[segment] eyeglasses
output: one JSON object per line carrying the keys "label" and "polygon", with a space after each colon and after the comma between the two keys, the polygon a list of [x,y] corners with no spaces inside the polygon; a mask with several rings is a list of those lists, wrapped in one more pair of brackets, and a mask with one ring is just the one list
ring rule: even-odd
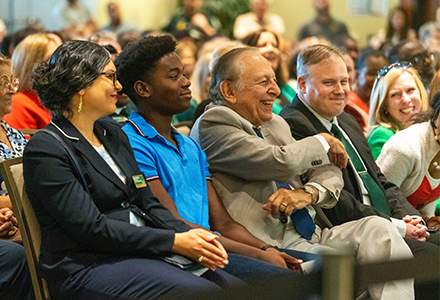
{"label": "eyeglasses", "polygon": [[5,75],[0,77],[0,87],[2,88],[2,92],[6,94],[7,93],[8,93],[12,90],[14,93],[18,91],[19,85],[19,81],[18,79],[13,77],[13,75],[12,75],[9,77]]}
{"label": "eyeglasses", "polygon": [[101,75],[105,75],[106,77],[111,79],[113,83],[113,86],[116,88],[117,75],[116,72],[103,72],[99,74]]}
{"label": "eyeglasses", "polygon": [[416,67],[423,67],[426,63],[427,59],[428,60],[432,61],[432,53],[431,55],[426,51],[425,51],[411,57],[410,60],[411,63]]}
{"label": "eyeglasses", "polygon": [[397,62],[383,68],[377,72],[377,74],[376,78],[379,79],[387,75],[387,74],[390,70],[394,68],[398,68],[407,69],[412,67],[413,65],[409,62],[404,61],[402,62]]}

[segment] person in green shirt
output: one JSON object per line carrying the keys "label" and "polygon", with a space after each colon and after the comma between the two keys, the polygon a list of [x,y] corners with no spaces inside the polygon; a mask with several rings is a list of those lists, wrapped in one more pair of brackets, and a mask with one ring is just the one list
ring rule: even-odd
{"label": "person in green shirt", "polygon": [[370,101],[369,130],[367,134],[368,142],[375,160],[379,157],[382,149],[387,140],[397,132],[408,127],[412,124],[411,119],[413,115],[428,109],[428,96],[417,72],[409,62],[398,62],[385,67],[379,71],[371,93]]}

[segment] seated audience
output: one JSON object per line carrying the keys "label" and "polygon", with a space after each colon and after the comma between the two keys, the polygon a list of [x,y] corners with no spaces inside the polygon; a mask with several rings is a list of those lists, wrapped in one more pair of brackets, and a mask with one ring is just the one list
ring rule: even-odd
{"label": "seated audience", "polygon": [[206,53],[198,59],[194,69],[194,71],[190,79],[192,84],[190,88],[192,93],[193,98],[199,104],[204,100],[209,99],[209,85],[211,78],[211,72],[209,66],[210,62],[212,59],[212,53]]}
{"label": "seated audience", "polygon": [[359,56],[359,50],[358,41],[352,37],[347,35],[338,35],[333,42],[336,47],[342,51],[348,53],[353,60],[355,65],[357,64],[357,60]]}
{"label": "seated audience", "polygon": [[[212,185],[205,154],[191,138],[179,134],[171,125],[171,120],[174,114],[187,109],[190,104],[191,94],[189,87],[191,83],[184,75],[184,66],[174,51],[175,43],[170,36],[147,37],[125,51],[115,63],[120,80],[124,84],[126,92],[134,99],[139,109],[138,113],[132,113],[127,124],[123,129],[128,137],[140,169],[147,178],[148,183],[153,193],[165,207],[169,209],[176,218],[183,220],[193,228],[206,228],[221,233],[219,240],[228,252],[244,255],[285,268],[290,265],[297,265],[298,261],[292,257],[278,251],[250,234],[244,227],[233,220],[227,212]],[[252,274],[248,270],[248,259],[237,265],[234,260],[229,254],[230,264],[224,269],[233,275],[243,279],[242,274],[251,274],[250,278],[267,277],[265,264],[261,264],[262,274]],[[149,92],[144,94],[140,89],[141,82]],[[144,70],[137,76],[132,76],[136,69]],[[166,94],[162,92],[164,85],[168,85]],[[163,74],[171,74],[171,79]],[[292,250],[291,255],[298,254]],[[174,85],[169,84],[176,81]]]}
{"label": "seated audience", "polygon": [[100,31],[88,37],[88,41],[90,41],[98,44],[102,46],[109,45],[110,45],[116,50],[116,54],[120,53],[122,51],[121,47],[117,41],[117,37],[115,33],[110,31]]}
{"label": "seated audience", "polygon": [[[197,61],[197,47],[193,39],[187,37],[178,41],[176,48],[176,51],[185,67],[185,75],[187,78],[191,78],[193,72]],[[191,106],[185,111],[178,114],[174,115],[173,120],[173,125],[177,125],[179,122],[192,121],[196,110],[198,105],[197,99],[191,99]]]}
{"label": "seated audience", "polygon": [[[226,251],[217,240],[219,236],[202,229],[193,229],[173,216],[152,194],[135,160],[126,136],[119,128],[97,119],[113,112],[116,107],[116,95],[122,88],[116,77],[116,70],[108,52],[102,47],[94,43],[83,41],[70,41],[58,47],[48,62],[42,62],[33,70],[32,83],[42,102],[55,117],[45,130],[37,132],[27,144],[23,158],[23,168],[26,191],[34,209],[41,228],[41,252],[39,264],[39,274],[47,280],[52,299],[156,299],[185,297],[201,291],[219,289],[219,284],[224,287],[240,281],[218,269],[228,263]],[[196,261],[201,265],[191,272],[179,268],[159,258],[172,259],[171,254],[180,254]]]}
{"label": "seated audience", "polygon": [[123,32],[135,30],[134,26],[129,25],[122,21],[121,14],[121,12],[118,4],[114,2],[110,2],[107,6],[107,9],[108,15],[110,19],[110,23],[102,28],[100,29],[103,31],[111,31],[118,35],[122,34]]}
{"label": "seated audience", "polygon": [[[235,41],[230,41],[224,43],[216,48],[213,52],[211,61],[209,63],[209,71],[210,75],[209,80],[210,82],[211,81],[211,76],[212,70],[214,66],[220,57],[233,49],[237,48],[246,47],[241,42]],[[206,106],[210,104],[212,100],[209,95],[209,82],[207,87],[208,89],[208,98],[203,100],[198,106],[195,112],[193,121],[195,122],[203,113],[205,110]]]}
{"label": "seated audience", "polygon": [[214,36],[221,27],[221,23],[217,18],[206,13],[203,9],[203,0],[183,0],[182,2],[183,6],[178,8],[177,12],[172,16],[168,24],[163,29],[164,32],[170,33],[178,39],[185,37],[190,37],[198,41],[204,41],[209,37]]}
{"label": "seated audience", "polygon": [[[411,252],[392,223],[382,217],[372,216],[329,228],[319,228],[314,222],[313,217],[318,218],[320,209],[335,207],[343,186],[340,168],[346,168],[347,158],[342,142],[326,133],[296,141],[292,138],[288,124],[280,117],[272,113],[272,105],[280,91],[271,65],[255,48],[242,48],[233,50],[222,56],[214,67],[209,93],[217,105],[210,105],[193,127],[191,135],[201,146],[207,156],[213,184],[230,215],[238,222],[244,225],[252,234],[268,243],[287,248],[309,252],[330,251],[345,251],[356,257],[359,264],[413,257]],[[385,284],[375,284],[368,287],[370,299],[414,299],[413,281],[409,279]],[[343,60],[338,57],[325,66],[322,71],[335,69],[344,74],[344,81],[348,81],[346,68]],[[310,76],[317,76],[319,71],[310,69]],[[341,112],[345,103],[337,99]],[[299,66],[297,75],[304,76],[303,70]]]}
{"label": "seated audience", "polygon": [[[289,123],[292,136],[296,139],[301,139],[321,133],[332,133],[341,139],[351,159],[347,167],[343,170],[344,188],[341,193],[337,204],[331,209],[323,209],[323,211],[333,225],[337,225],[371,215],[378,215],[391,220],[416,255],[420,248],[434,248],[438,253],[438,247],[415,241],[416,240],[423,240],[429,237],[424,226],[417,228],[420,217],[417,222],[406,215],[411,215],[415,216],[420,215],[408,202],[396,186],[385,178],[378,168],[371,154],[365,137],[353,118],[342,111],[347,100],[349,91],[347,83],[348,74],[336,68],[342,56],[336,49],[321,45],[316,45],[301,52],[298,62],[298,72],[304,74],[299,79],[299,93],[290,106],[284,108],[280,114]],[[428,241],[438,244],[438,234],[435,240],[432,235]],[[327,88],[325,79],[333,83]],[[331,63],[335,68],[327,68]],[[344,138],[338,133],[341,132]]]}
{"label": "seated audience", "polygon": [[238,40],[242,39],[252,32],[259,31],[263,29],[267,29],[275,33],[280,36],[284,35],[285,30],[285,26],[282,17],[274,13],[268,12],[270,0],[250,0],[249,2],[250,12],[237,16],[234,23],[234,37]]}
{"label": "seated audience", "polygon": [[52,12],[53,26],[55,30],[63,30],[68,28],[72,28],[86,25],[93,22],[90,10],[85,4],[80,1],[76,0],[58,0],[58,2],[55,6]]}
{"label": "seated audience", "polygon": [[32,89],[30,83],[31,73],[35,64],[41,61],[47,61],[55,49],[59,46],[59,42],[50,34],[34,34],[27,37],[19,43],[12,56],[12,70],[14,77],[19,79],[18,93],[12,96],[12,112],[6,115],[3,119],[12,127],[18,129],[41,129],[49,123],[52,117],[49,111],[41,103],[37,95]]}
{"label": "seated audience", "polygon": [[137,31],[132,30],[130,31],[126,31],[117,36],[117,40],[118,44],[120,44],[122,50],[124,50],[126,46],[131,45],[131,44],[136,42],[141,38],[141,34]]}
{"label": "seated audience", "polygon": [[379,70],[388,65],[387,57],[381,51],[372,49],[365,49],[360,53],[356,67],[356,88],[350,92],[347,104],[343,111],[353,116],[359,124],[363,132],[366,133],[368,129],[370,97],[377,74]]}
{"label": "seated audience", "polygon": [[349,35],[347,27],[344,23],[333,18],[330,14],[330,0],[313,0],[313,6],[316,13],[316,17],[302,26],[298,34],[297,40],[300,41],[310,37],[324,38],[332,42],[340,35]]}
{"label": "seated audience", "polygon": [[399,6],[390,10],[388,15],[387,26],[386,30],[385,43],[392,45],[395,45],[404,40],[416,41],[417,37],[416,33],[414,29],[410,28],[410,22],[408,18],[407,13],[404,7]]}
{"label": "seated audience", "polygon": [[283,106],[289,104],[297,93],[288,85],[288,72],[287,67],[281,58],[280,45],[280,39],[276,34],[268,30],[264,29],[253,33],[252,33],[245,37],[242,41],[245,45],[256,47],[260,50],[261,54],[269,61],[276,75],[277,82],[281,92],[278,96],[273,106],[273,112],[278,114]]}
{"label": "seated audience", "polygon": [[374,159],[377,159],[386,141],[397,132],[409,126],[411,117],[415,114],[425,111],[428,107],[428,98],[424,87],[415,69],[407,62],[393,63],[379,71],[371,93],[370,106],[368,140]]}
{"label": "seated audience", "polygon": [[350,90],[354,89],[356,85],[356,73],[354,61],[352,57],[346,52],[342,52],[342,54],[347,70],[347,72],[349,76],[349,86]]}
{"label": "seated audience", "polygon": [[[413,125],[407,129],[399,132],[388,140],[384,146],[377,162],[387,179],[399,186],[401,190],[409,202],[422,213],[429,226],[430,224],[429,219],[435,216],[436,200],[440,198],[440,147],[439,143],[440,129],[440,119],[439,115],[440,111],[440,93],[437,93],[434,97],[430,104],[432,109],[429,113],[425,114],[430,120]],[[435,217],[432,221],[436,222]]]}
{"label": "seated audience", "polygon": [[393,64],[394,63],[406,61],[411,63],[413,67],[417,70],[419,76],[427,92],[429,93],[429,85],[432,79],[435,72],[433,65],[432,57],[423,46],[419,41],[402,41],[396,45],[389,51],[388,56],[389,63]]}
{"label": "seated audience", "polygon": [[[10,60],[0,57],[0,136],[0,161],[22,156],[25,145],[27,141],[21,132],[12,128],[3,120],[2,120],[5,115],[11,112],[12,108],[11,100],[13,94],[15,94],[18,88],[18,81],[11,73],[11,67]],[[12,208],[3,179],[0,173],[0,207]]]}

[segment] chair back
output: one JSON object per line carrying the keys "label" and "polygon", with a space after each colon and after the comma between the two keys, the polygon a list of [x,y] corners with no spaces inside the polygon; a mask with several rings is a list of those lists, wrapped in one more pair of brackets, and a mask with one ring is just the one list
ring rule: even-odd
{"label": "chair back", "polygon": [[50,299],[46,281],[37,275],[36,266],[39,260],[41,237],[40,227],[34,211],[28,198],[25,191],[24,184],[23,172],[22,157],[6,160],[0,163],[0,167],[13,208],[13,210],[18,222],[25,250],[36,298],[38,300],[46,300]]}

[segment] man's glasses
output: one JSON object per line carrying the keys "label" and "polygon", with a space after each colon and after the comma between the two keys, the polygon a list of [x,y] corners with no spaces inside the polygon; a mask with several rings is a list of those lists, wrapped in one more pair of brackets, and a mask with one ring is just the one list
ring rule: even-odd
{"label": "man's glasses", "polygon": [[410,60],[411,63],[416,67],[423,67],[427,61],[432,61],[432,55],[431,55],[426,51],[425,51],[411,57]]}
{"label": "man's glasses", "polygon": [[404,61],[402,62],[397,62],[383,68],[377,72],[377,77],[375,78],[379,79],[387,75],[387,74],[390,70],[394,68],[398,68],[407,69],[412,67],[413,65],[409,62]]}
{"label": "man's glasses", "polygon": [[113,86],[116,88],[117,75],[116,72],[103,72],[99,74],[101,75],[105,75],[106,77],[111,79],[113,83]]}
{"label": "man's glasses", "polygon": [[11,89],[14,93],[18,91],[19,85],[19,81],[18,79],[13,77],[13,75],[12,75],[9,77],[5,75],[0,77],[0,86],[4,94],[10,93],[11,91]]}

